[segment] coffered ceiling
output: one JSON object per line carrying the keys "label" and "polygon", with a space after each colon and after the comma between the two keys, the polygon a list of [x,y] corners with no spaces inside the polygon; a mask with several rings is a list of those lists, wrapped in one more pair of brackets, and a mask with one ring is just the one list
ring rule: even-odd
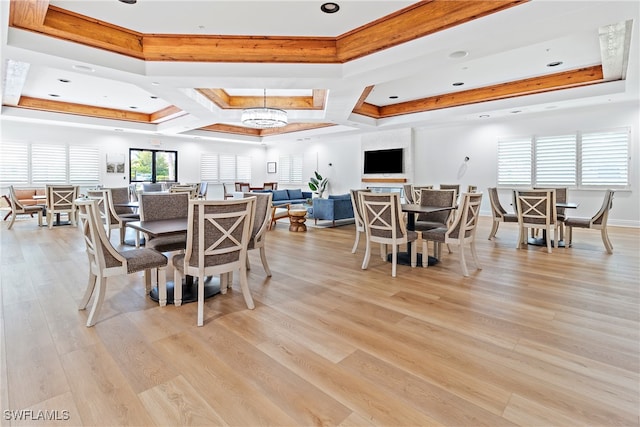
{"label": "coffered ceiling", "polygon": [[[193,1],[139,0],[133,5],[114,0],[2,0],[3,120],[18,120],[166,135],[257,142],[273,139],[301,138],[409,126],[416,127],[477,120],[638,99],[638,41],[637,20],[640,16],[638,1],[521,0],[341,1],[337,13],[325,14],[317,1]],[[243,109],[264,105],[288,111],[289,124],[282,128],[261,130],[244,127],[239,119]]]}

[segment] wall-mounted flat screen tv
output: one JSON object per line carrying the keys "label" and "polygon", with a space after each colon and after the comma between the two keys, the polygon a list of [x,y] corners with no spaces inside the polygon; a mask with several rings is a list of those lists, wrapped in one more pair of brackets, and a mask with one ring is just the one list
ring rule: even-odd
{"label": "wall-mounted flat screen tv", "polygon": [[402,173],[403,173],[403,148],[398,148],[396,149],[391,149],[368,151],[364,151],[364,174]]}

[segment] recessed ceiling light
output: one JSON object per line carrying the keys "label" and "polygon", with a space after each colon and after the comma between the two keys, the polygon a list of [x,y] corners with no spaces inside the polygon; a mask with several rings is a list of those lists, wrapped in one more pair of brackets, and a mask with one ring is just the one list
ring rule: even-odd
{"label": "recessed ceiling light", "polygon": [[158,99],[158,97],[157,96],[153,96],[153,95],[149,97],[152,99]]}
{"label": "recessed ceiling light", "polygon": [[451,85],[456,86],[461,86],[465,84],[462,82],[456,82]]}
{"label": "recessed ceiling light", "polygon": [[522,112],[521,110],[514,110],[509,113],[516,114]]}
{"label": "recessed ceiling light", "polygon": [[60,82],[65,83],[70,83],[70,80],[65,79],[61,78],[57,80]]}
{"label": "recessed ceiling light", "polygon": [[160,85],[160,83],[158,82],[152,82],[151,85],[156,86]]}
{"label": "recessed ceiling light", "polygon": [[60,95],[56,94],[48,94],[48,96],[53,97],[60,97]]}
{"label": "recessed ceiling light", "polygon": [[118,0],[121,2],[127,4],[136,4],[137,0]]}
{"label": "recessed ceiling light", "polygon": [[139,107],[135,106],[131,106],[128,108],[132,109],[136,109]]}
{"label": "recessed ceiling light", "polygon": [[555,61],[550,63],[549,63],[545,66],[550,67],[555,67],[560,65],[564,63],[561,61]]}
{"label": "recessed ceiling light", "polygon": [[480,115],[479,118],[487,118],[491,116],[487,114],[482,114],[484,115]]}
{"label": "recessed ceiling light", "polygon": [[337,3],[332,2],[328,2],[321,5],[321,10],[322,12],[330,14],[335,13],[339,11],[340,7]]}
{"label": "recessed ceiling light", "polygon": [[389,99],[398,99],[398,96],[396,95],[391,95],[393,96],[389,96]]}
{"label": "recessed ceiling light", "polygon": [[72,68],[78,71],[89,72],[93,72],[96,71],[92,68],[88,66],[82,65],[73,65]]}
{"label": "recessed ceiling light", "polygon": [[462,51],[456,51],[449,54],[449,57],[452,58],[457,59],[466,57],[468,54],[468,52],[466,51],[460,50]]}

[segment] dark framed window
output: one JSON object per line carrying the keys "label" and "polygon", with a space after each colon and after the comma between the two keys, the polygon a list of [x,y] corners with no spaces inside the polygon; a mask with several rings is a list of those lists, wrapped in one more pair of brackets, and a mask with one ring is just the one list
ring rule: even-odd
{"label": "dark framed window", "polygon": [[177,172],[178,158],[178,151],[159,150],[137,149],[131,148],[129,153],[130,173],[130,182],[177,182],[178,170]]}

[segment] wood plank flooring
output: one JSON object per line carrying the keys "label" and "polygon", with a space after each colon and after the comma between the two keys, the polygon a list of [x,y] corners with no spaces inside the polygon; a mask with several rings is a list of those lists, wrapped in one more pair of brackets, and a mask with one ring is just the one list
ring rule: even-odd
{"label": "wood plank flooring", "polygon": [[542,246],[516,250],[517,225],[502,224],[495,240],[487,240],[491,220],[481,217],[478,233],[478,252],[483,268],[478,271],[468,255],[471,278],[461,276],[458,248],[444,253],[440,263],[427,269],[399,266],[397,278],[391,278],[391,265],[381,260],[376,246],[368,270],[362,270],[364,237],[355,255],[350,253],[355,233],[353,224],[332,228],[311,228],[305,233],[291,233],[282,222],[267,237],[267,253],[273,277],[266,278],[257,253],[251,253],[250,285],[257,309],[247,310],[236,278],[232,292],[207,300],[204,327],[196,328],[196,304],[160,307],[145,295],[141,274],[110,279],[105,302],[95,327],[85,328],[87,313],[76,309],[87,282],[87,259],[79,230],[73,227],[39,228],[35,220],[18,220],[11,231],[3,223],[0,235],[0,400],[3,426],[39,425],[94,426],[136,425],[325,426],[638,426],[640,398],[640,230],[610,227],[615,254],[607,255],[597,230],[574,230],[574,247],[547,252]]}

